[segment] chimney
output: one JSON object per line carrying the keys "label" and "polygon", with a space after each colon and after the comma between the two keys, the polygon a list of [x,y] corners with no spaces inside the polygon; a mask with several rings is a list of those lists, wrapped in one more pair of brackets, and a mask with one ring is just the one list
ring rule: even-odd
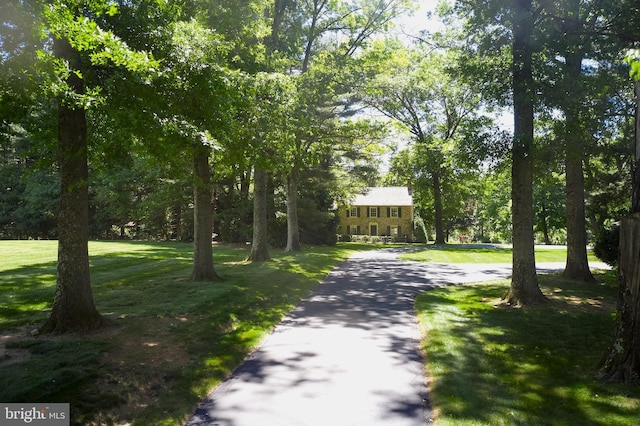
{"label": "chimney", "polygon": [[412,196],[412,184],[410,180],[409,180],[407,185],[408,195]]}

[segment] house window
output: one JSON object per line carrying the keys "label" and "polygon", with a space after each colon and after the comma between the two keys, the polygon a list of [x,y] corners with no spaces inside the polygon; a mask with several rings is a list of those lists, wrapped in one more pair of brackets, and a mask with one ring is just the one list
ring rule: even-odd
{"label": "house window", "polygon": [[357,214],[357,209],[358,208],[354,207],[349,210],[349,216],[351,217],[355,217],[359,216]]}
{"label": "house window", "polygon": [[347,234],[352,235],[359,235],[361,234],[360,230],[360,226],[358,224],[357,226],[347,225],[346,232],[347,230]]}
{"label": "house window", "polygon": [[378,217],[378,208],[376,207],[370,207],[369,210],[369,217]]}
{"label": "house window", "polygon": [[390,217],[395,218],[399,217],[398,211],[398,207],[391,207],[390,210]]}

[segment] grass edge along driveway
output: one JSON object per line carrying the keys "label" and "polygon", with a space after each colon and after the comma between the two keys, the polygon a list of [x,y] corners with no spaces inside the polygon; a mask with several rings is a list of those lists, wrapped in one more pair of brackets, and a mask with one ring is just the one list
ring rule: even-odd
{"label": "grass edge along driveway", "polygon": [[[616,300],[616,272],[603,270],[596,273],[600,284],[588,285],[564,280],[557,274],[539,275],[540,287],[550,300],[548,306],[513,309],[500,303],[510,284],[509,280],[442,288],[423,293],[416,299],[416,309],[423,337],[422,347],[425,352],[429,391],[436,425],[624,425],[640,424],[640,389],[637,385],[617,385],[602,383],[595,376],[598,362],[604,353],[612,335]],[[466,263],[505,263],[510,261],[510,249],[499,249],[497,254],[482,247],[465,252],[462,248],[448,247],[442,251],[434,248],[400,256],[408,260]],[[551,249],[543,256],[545,262],[563,262],[566,251]]]}
{"label": "grass edge along driveway", "polygon": [[214,246],[214,263],[222,282],[190,282],[192,245],[183,243],[117,242],[89,242],[93,294],[99,312],[111,321],[110,327],[91,333],[60,336],[30,336],[29,331],[43,322],[49,314],[54,293],[57,243],[53,241],[0,241],[0,250],[5,254],[0,262],[0,335],[5,349],[0,355],[0,402],[71,402],[73,424],[119,424],[131,422],[135,425],[177,425],[190,416],[199,401],[238,366],[267,333],[337,265],[357,250],[378,248],[372,245],[342,244],[335,247],[304,247],[302,252],[291,254],[272,249],[273,261],[254,265],[243,260],[250,254],[247,246]]}

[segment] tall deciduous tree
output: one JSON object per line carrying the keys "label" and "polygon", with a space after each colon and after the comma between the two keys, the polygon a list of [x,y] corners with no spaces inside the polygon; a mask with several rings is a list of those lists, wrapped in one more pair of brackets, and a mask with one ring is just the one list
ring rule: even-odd
{"label": "tall deciduous tree", "polygon": [[254,170],[254,191],[253,224],[253,237],[251,251],[248,260],[255,262],[262,262],[270,260],[268,248],[267,221],[267,186],[268,176],[267,171],[257,166]]}
{"label": "tall deciduous tree", "polygon": [[[88,191],[87,139],[86,117],[84,108],[69,99],[60,98],[58,102],[58,162],[61,181],[60,197],[57,276],[56,291],[51,315],[41,330],[60,332],[84,328],[91,329],[101,327],[103,321],[95,306],[92,293],[89,267],[88,244],[89,220],[88,213],[89,202]],[[54,41],[54,51],[56,56],[67,63],[69,67],[69,74],[66,82],[74,95],[84,96],[84,82],[76,73],[82,72],[81,55],[66,39],[59,38]]]}
{"label": "tall deciduous tree", "polygon": [[187,151],[192,153],[193,163],[194,195],[194,251],[192,279],[200,281],[212,281],[218,279],[213,263],[212,237],[213,233],[213,186],[211,180],[210,156],[212,147],[216,140],[225,141],[230,126],[233,96],[228,86],[235,76],[226,66],[226,55],[230,47],[218,33],[206,28],[196,18],[186,22],[177,22],[170,27],[170,47],[167,57],[167,67],[164,73],[168,76],[165,94],[169,99],[165,112],[167,121],[173,130],[173,137]]}
{"label": "tall deciduous tree", "polygon": [[606,92],[606,88],[611,85],[599,80],[599,74],[606,73],[606,66],[601,66],[601,70],[585,65],[585,60],[601,60],[603,64],[610,60],[612,50],[619,51],[614,39],[603,36],[609,24],[607,13],[609,5],[592,0],[564,0],[546,4],[543,38],[549,56],[548,63],[556,66],[547,67],[547,71],[558,69],[558,75],[548,72],[549,92],[547,106],[561,110],[563,117],[558,137],[564,149],[566,183],[565,188],[566,197],[567,261],[563,274],[565,278],[591,283],[595,281],[588,264],[585,200],[585,180],[583,167],[588,152],[592,150],[596,134],[601,134],[605,119],[601,110],[594,113],[595,106],[612,94]]}
{"label": "tall deciduous tree", "polygon": [[[411,0],[359,0],[354,2],[317,0],[307,0],[298,4],[291,2],[281,10],[286,10],[298,19],[289,19],[288,22],[297,23],[296,33],[302,34],[299,44],[299,55],[294,56],[294,67],[301,80],[299,102],[293,114],[299,129],[295,137],[285,148],[288,157],[285,181],[287,196],[287,251],[300,251],[300,226],[297,214],[300,178],[304,170],[317,164],[320,152],[332,149],[330,138],[322,136],[327,134],[327,129],[340,127],[327,125],[339,115],[338,98],[351,90],[350,84],[346,82],[348,61],[362,48],[372,35],[387,28],[391,20],[408,10]],[[326,43],[329,38],[336,38],[336,43]],[[284,31],[277,36],[282,39]],[[276,2],[278,6],[287,2]]]}
{"label": "tall deciduous tree", "polygon": [[411,134],[415,142],[414,157],[420,163],[415,165],[417,183],[428,181],[433,202],[435,233],[435,244],[444,244],[446,240],[446,222],[443,197],[450,196],[445,193],[450,187],[458,167],[469,169],[476,167],[479,157],[471,146],[484,135],[485,129],[490,123],[481,113],[481,98],[472,87],[454,79],[446,71],[447,64],[456,62],[455,56],[432,52],[428,53],[421,47],[409,52],[396,45],[371,49],[370,60],[380,66],[380,75],[366,88],[365,101],[369,106],[376,109],[386,116],[402,124]]}
{"label": "tall deciduous tree", "polygon": [[[103,64],[108,62],[133,69],[144,69],[149,63],[147,55],[133,52],[113,34],[103,30],[83,12],[93,15],[112,14],[118,12],[111,3],[97,1],[91,4],[93,10],[87,10],[82,2],[63,2],[55,1],[43,7],[44,20],[53,38],[56,74],[60,81],[51,85],[58,98],[58,160],[61,182],[57,278],[56,290],[51,314],[42,331],[65,332],[78,329],[89,329],[98,327],[104,323],[94,304],[89,271],[88,242],[88,181],[86,109],[91,103],[93,94],[87,93],[84,76],[91,64]],[[91,53],[84,59],[82,52]]]}
{"label": "tall deciduous tree", "polygon": [[534,124],[534,93],[532,66],[533,62],[533,52],[532,35],[535,21],[532,0],[511,0],[512,24],[512,80],[514,120],[514,138],[512,152],[512,193],[513,253],[513,270],[510,290],[506,297],[507,302],[514,305],[542,303],[546,300],[538,285],[535,261],[533,223],[533,158]]}
{"label": "tall deciduous tree", "polygon": [[529,0],[488,0],[480,2],[468,0],[459,0],[456,4],[457,13],[465,20],[471,42],[467,49],[468,73],[477,80],[484,81],[480,88],[486,95],[503,105],[512,105],[514,118],[514,130],[511,154],[511,197],[513,257],[513,272],[511,286],[505,300],[515,305],[541,303],[546,300],[538,285],[535,262],[533,216],[533,160],[535,91],[533,75],[534,52],[541,47],[536,45],[538,34],[536,30],[537,20],[545,7],[540,3]]}
{"label": "tall deciduous tree", "polygon": [[[581,131],[583,127],[580,122],[580,90],[578,86],[581,80],[583,58],[585,54],[586,43],[579,35],[590,17],[582,18],[584,13],[580,6],[580,0],[571,0],[567,6],[564,28],[566,37],[575,41],[567,46],[562,53],[565,59],[564,74],[575,89],[569,92],[574,96],[567,96],[562,100],[566,123],[564,136],[565,142],[565,156],[567,223],[567,254],[566,265],[562,275],[567,278],[591,283],[596,281],[591,273],[587,258],[587,243],[585,205],[585,188],[583,168],[585,132]],[[597,15],[590,18],[596,20]]]}
{"label": "tall deciduous tree", "polygon": [[289,113],[295,102],[296,93],[292,77],[277,73],[259,73],[251,77],[251,87],[247,92],[252,105],[247,105],[247,110],[251,112],[248,118],[249,134],[252,142],[254,170],[253,241],[249,260],[256,262],[265,261],[270,259],[268,252],[268,233],[267,198],[268,170],[277,171],[287,168],[277,164],[279,158],[276,154],[278,148],[287,143],[293,136],[293,132],[289,118]]}
{"label": "tall deciduous tree", "polygon": [[194,187],[194,250],[192,279],[195,281],[212,281],[218,279],[213,263],[213,251],[212,247],[213,227],[213,206],[212,202],[213,190],[211,179],[211,172],[209,163],[210,151],[210,147],[203,145],[196,145],[193,149]]}

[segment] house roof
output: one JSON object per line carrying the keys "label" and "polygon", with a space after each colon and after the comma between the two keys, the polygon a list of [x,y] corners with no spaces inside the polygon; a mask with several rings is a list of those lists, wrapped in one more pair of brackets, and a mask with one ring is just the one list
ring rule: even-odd
{"label": "house roof", "polygon": [[351,204],[351,206],[412,206],[412,196],[409,189],[406,187],[368,187],[370,188],[365,188],[364,193],[357,195]]}

